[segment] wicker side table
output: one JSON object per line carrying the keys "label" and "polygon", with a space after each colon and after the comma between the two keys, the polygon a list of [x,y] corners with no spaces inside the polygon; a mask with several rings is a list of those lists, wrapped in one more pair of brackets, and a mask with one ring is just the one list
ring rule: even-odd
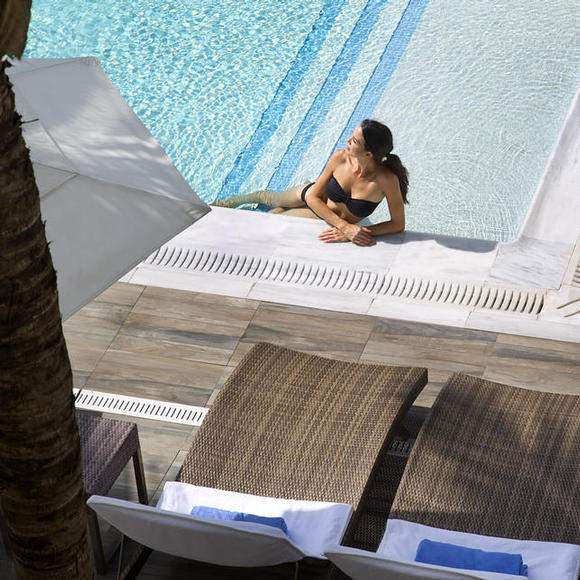
{"label": "wicker side table", "polygon": [[[143,504],[148,504],[148,499],[144,472],[140,448],[137,425],[133,423],[105,418],[93,415],[87,412],[77,411],[77,419],[81,442],[83,470],[83,483],[87,498],[92,494],[107,495],[113,485],[129,461],[133,459],[139,502]],[[94,511],[87,506],[88,525],[97,573],[105,573],[106,565],[100,532],[97,517]]]}

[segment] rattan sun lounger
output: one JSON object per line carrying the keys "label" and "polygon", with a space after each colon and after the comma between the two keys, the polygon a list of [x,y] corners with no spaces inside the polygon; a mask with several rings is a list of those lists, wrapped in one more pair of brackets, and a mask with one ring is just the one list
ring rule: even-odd
{"label": "rattan sun lounger", "polygon": [[364,364],[334,360],[263,343],[255,346],[232,373],[213,404],[197,434],[180,472],[179,481],[193,485],[267,497],[349,504],[355,509],[346,534],[352,529],[377,462],[387,450],[398,424],[427,381],[427,369]]}
{"label": "rattan sun lounger", "polygon": [[[448,382],[442,390],[414,445],[390,512],[385,536],[376,554],[392,554],[388,535],[403,521],[440,529],[499,538],[568,544],[573,546],[567,552],[574,559],[580,552],[573,547],[580,543],[580,396],[550,393],[513,387],[457,373]],[[375,570],[373,577],[396,578],[396,574],[379,576]],[[407,570],[405,578],[423,577],[413,575]],[[564,578],[555,572],[551,577]],[[361,555],[351,551],[356,558]]]}
{"label": "rattan sun lounger", "polygon": [[207,416],[183,465],[180,480],[193,484],[267,496],[349,503],[357,508],[379,453],[385,452],[393,430],[427,382],[427,369],[362,364],[329,359],[263,343],[255,346],[230,377]]}

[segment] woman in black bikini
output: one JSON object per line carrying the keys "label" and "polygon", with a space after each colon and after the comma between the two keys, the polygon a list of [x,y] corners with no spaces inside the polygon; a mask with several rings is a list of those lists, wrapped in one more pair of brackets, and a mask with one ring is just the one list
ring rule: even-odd
{"label": "woman in black bikini", "polygon": [[[244,203],[261,203],[274,207],[273,213],[323,219],[331,226],[318,236],[323,242],[335,242],[350,241],[358,245],[367,246],[375,244],[372,237],[400,232],[405,228],[404,205],[407,201],[408,175],[398,156],[391,153],[393,146],[392,135],[388,127],[374,120],[365,120],[356,128],[345,149],[336,151],[332,156],[323,172],[316,182],[302,185],[284,192],[258,191],[242,196],[218,200],[213,205],[223,207],[235,207]],[[359,226],[355,223],[371,214],[383,198],[386,198],[391,219],[371,226]]]}

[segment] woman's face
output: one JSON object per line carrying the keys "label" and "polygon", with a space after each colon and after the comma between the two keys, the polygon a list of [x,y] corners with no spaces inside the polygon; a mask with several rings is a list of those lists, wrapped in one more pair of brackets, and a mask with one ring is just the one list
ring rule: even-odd
{"label": "woman's face", "polygon": [[357,126],[354,131],[352,136],[348,139],[347,143],[346,150],[349,154],[357,156],[364,154],[366,152],[364,138],[362,130],[360,126]]}

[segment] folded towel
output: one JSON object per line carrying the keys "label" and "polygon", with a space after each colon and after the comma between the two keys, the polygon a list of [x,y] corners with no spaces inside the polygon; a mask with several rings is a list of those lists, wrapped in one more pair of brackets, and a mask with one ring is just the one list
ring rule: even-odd
{"label": "folded towel", "polygon": [[251,514],[226,510],[204,506],[196,506],[191,510],[190,514],[198,517],[249,522],[262,524],[280,529],[287,535],[288,531],[285,521],[282,517],[267,517]]}
{"label": "folded towel", "polygon": [[490,552],[425,539],[419,543],[415,559],[418,562],[464,569],[494,572],[524,576],[528,575],[527,567],[523,562],[521,554],[513,554],[497,552]]}

